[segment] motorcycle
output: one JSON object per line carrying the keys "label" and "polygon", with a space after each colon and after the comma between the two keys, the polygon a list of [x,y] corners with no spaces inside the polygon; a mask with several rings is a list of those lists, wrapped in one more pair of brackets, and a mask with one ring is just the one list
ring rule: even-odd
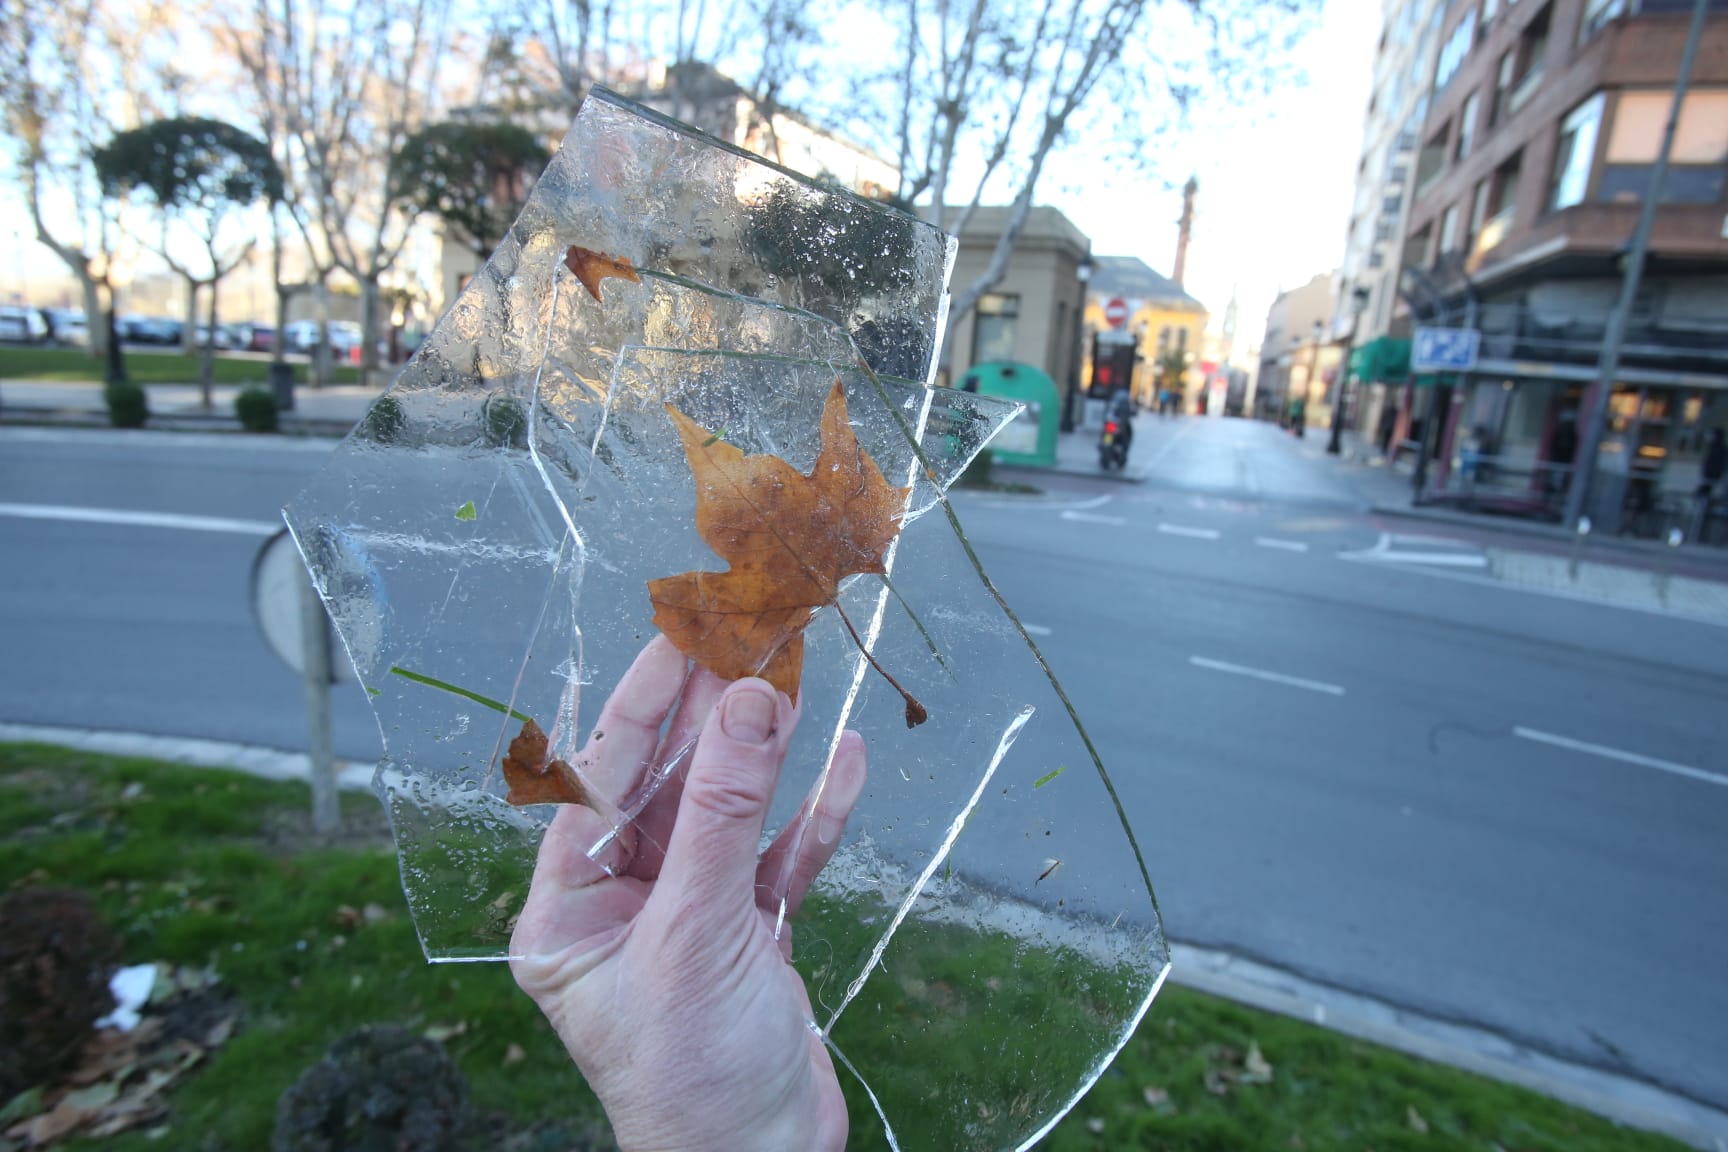
{"label": "motorcycle", "polygon": [[1124,424],[1115,417],[1106,419],[1099,444],[1100,467],[1105,471],[1125,468],[1128,456],[1129,444],[1132,433]]}

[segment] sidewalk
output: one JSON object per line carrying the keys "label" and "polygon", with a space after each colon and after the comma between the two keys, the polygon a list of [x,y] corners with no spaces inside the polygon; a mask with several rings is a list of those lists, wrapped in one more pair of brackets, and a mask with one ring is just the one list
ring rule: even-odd
{"label": "sidewalk", "polygon": [[[18,423],[107,426],[109,420],[101,382],[60,383],[0,380],[0,422]],[[319,389],[303,385],[295,389],[295,409],[281,413],[282,430],[317,435],[344,436],[362,417],[383,390],[355,385],[335,385]],[[240,426],[233,410],[238,385],[213,386],[213,407],[207,411],[200,406],[200,390],[196,384],[151,384],[147,386],[151,427],[161,429],[238,430]]]}
{"label": "sidewalk", "polygon": [[1356,433],[1345,432],[1342,452],[1337,458],[1325,454],[1326,434],[1304,440],[1301,452],[1312,460],[1331,463],[1354,486],[1373,514],[1468,529],[1473,534],[1504,538],[1508,546],[1532,548],[1547,555],[1599,559],[1622,565],[1651,565],[1670,572],[1692,571],[1714,581],[1728,577],[1728,548],[1687,544],[1676,547],[1660,540],[1595,534],[1581,541],[1574,532],[1559,524],[1514,516],[1465,511],[1457,508],[1413,505],[1413,472],[1410,464],[1388,467],[1378,456]]}

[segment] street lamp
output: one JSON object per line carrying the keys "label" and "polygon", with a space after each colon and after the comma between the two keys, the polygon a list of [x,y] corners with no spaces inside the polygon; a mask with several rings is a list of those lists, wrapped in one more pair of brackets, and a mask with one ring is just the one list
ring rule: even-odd
{"label": "street lamp", "polygon": [[1326,450],[1329,455],[1341,455],[1341,439],[1346,420],[1350,374],[1350,360],[1353,354],[1358,331],[1361,311],[1369,295],[1367,288],[1357,286],[1349,293],[1352,304],[1351,323],[1340,366],[1338,385],[1332,416],[1330,436]]}

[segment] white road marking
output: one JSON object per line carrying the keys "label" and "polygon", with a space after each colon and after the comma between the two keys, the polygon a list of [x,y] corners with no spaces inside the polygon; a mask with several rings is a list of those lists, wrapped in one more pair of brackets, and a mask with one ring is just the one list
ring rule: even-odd
{"label": "white road marking", "polygon": [[1486,568],[1488,564],[1486,556],[1479,553],[1454,552],[1397,551],[1391,547],[1394,540],[1425,540],[1438,543],[1447,543],[1436,538],[1399,536],[1383,532],[1374,546],[1364,550],[1339,552],[1338,559],[1363,562],[1415,564],[1448,567]]}
{"label": "white road marking", "polygon": [[1087,510],[1102,507],[1114,498],[1110,495],[1102,495],[1097,497],[1070,505],[1073,510]]}
{"label": "white road marking", "polygon": [[1022,626],[1029,634],[1040,636],[1049,636],[1053,634],[1053,630],[1049,627],[1036,624],[1028,623],[1023,621]]}
{"label": "white road marking", "polygon": [[1345,689],[1338,685],[1287,675],[1192,655],[1189,662],[1194,666],[1211,670],[1238,675],[1335,696],[1345,696]]}
{"label": "white road marking", "polygon": [[1127,522],[1123,517],[1086,512],[1069,509],[1062,512],[1059,517],[1065,520],[1121,526]]}
{"label": "white road marking", "polygon": [[1661,771],[1722,786],[1728,786],[1728,777],[1677,763],[1515,725],[1513,735],[1527,740]]}
{"label": "white road marking", "polygon": [[1262,547],[1301,553],[1308,552],[1309,546],[1306,542],[1264,537],[1255,537],[1255,544]]}
{"label": "white road marking", "polygon": [[1218,530],[1197,528],[1163,523],[1157,525],[1157,531],[1164,534],[1196,539],[1215,540],[1219,538],[1221,534]]}
{"label": "white road marking", "polygon": [[0,517],[185,530],[256,536],[272,536],[284,527],[279,521],[260,521],[184,514],[53,505],[0,503]]}

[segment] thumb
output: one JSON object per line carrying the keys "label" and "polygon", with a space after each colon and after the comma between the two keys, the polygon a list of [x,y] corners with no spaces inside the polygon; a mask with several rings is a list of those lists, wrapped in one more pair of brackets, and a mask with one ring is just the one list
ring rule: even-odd
{"label": "thumb", "polygon": [[757,860],[766,816],[798,714],[786,696],[760,679],[738,680],[725,691],[699,737],[688,772],[666,858],[654,893],[656,900],[670,899],[679,919],[710,914],[728,918],[753,908]]}

